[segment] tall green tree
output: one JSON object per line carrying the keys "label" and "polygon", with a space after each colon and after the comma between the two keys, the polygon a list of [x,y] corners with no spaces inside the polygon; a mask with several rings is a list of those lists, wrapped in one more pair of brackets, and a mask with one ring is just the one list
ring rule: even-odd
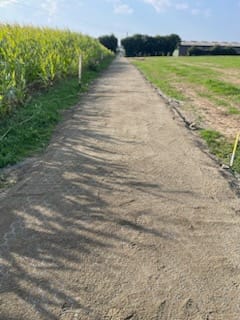
{"label": "tall green tree", "polygon": [[115,53],[116,53],[118,45],[118,40],[115,36],[115,35],[111,34],[113,35],[104,35],[100,37],[99,38],[100,43],[110,50],[114,52]]}
{"label": "tall green tree", "polygon": [[173,53],[178,46],[181,42],[181,37],[180,39],[179,35],[175,34],[170,34],[172,35],[167,36],[168,48],[168,53],[171,57],[173,54]]}

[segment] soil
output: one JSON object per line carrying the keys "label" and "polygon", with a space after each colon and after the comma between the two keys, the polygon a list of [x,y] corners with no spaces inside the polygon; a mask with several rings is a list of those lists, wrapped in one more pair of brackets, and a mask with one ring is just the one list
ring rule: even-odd
{"label": "soil", "polygon": [[240,311],[240,246],[239,242],[240,228],[240,201],[223,176],[221,170],[211,158],[199,148],[197,138],[189,132],[154,90],[127,60],[121,58],[116,60],[91,88],[78,105],[66,114],[65,120],[58,128],[46,152],[39,158],[29,163],[18,182],[2,196],[0,204],[1,265],[0,274],[0,320],[6,320],[159,320],[238,320]]}
{"label": "soil", "polygon": [[234,69],[230,68],[225,69],[223,68],[215,68],[222,76],[220,78],[223,82],[227,82],[233,85],[238,86],[240,85],[240,81],[239,76],[240,78],[240,74],[239,70]]}
{"label": "soil", "polygon": [[240,116],[231,114],[228,112],[229,107],[238,107],[225,99],[221,98],[221,100],[228,103],[228,107],[219,105],[208,98],[200,95],[206,93],[206,89],[203,87],[181,82],[182,83],[178,83],[174,82],[172,84],[177,90],[181,92],[186,96],[187,100],[183,103],[180,106],[181,111],[189,121],[195,123],[200,127],[208,129],[212,129],[217,131],[228,138],[230,141],[234,141],[236,135],[239,130],[239,124]]}

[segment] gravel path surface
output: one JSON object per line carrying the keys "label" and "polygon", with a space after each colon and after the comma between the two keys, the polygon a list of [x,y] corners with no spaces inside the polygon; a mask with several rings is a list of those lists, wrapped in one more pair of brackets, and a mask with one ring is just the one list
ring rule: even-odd
{"label": "gravel path surface", "polygon": [[34,162],[23,175],[21,179],[0,202],[0,251],[1,257],[0,282],[0,320],[176,320],[240,320],[240,202],[214,162],[198,147],[196,139],[173,114],[157,94],[145,81],[138,71],[122,57],[116,60],[83,98],[80,104],[68,113],[65,120],[59,127],[47,150],[42,157]]}

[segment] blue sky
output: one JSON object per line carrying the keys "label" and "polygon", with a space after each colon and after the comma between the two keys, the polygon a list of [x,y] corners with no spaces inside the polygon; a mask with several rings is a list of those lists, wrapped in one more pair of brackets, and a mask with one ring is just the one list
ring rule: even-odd
{"label": "blue sky", "polygon": [[240,0],[44,0],[40,1],[34,0],[0,0],[0,21],[2,22],[39,25],[62,28],[67,28],[94,36],[113,33],[120,38],[137,33],[156,35],[164,35],[172,33],[178,33],[183,40],[232,41],[240,41],[240,28],[239,24],[240,16]]}

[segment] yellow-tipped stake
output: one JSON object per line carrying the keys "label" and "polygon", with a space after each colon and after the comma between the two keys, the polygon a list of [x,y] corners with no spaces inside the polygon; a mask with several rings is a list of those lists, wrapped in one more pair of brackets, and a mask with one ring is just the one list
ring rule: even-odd
{"label": "yellow-tipped stake", "polygon": [[234,166],[233,165],[234,160],[237,148],[240,135],[240,132],[239,132],[236,137],[236,138],[233,151],[230,162],[230,167]]}

